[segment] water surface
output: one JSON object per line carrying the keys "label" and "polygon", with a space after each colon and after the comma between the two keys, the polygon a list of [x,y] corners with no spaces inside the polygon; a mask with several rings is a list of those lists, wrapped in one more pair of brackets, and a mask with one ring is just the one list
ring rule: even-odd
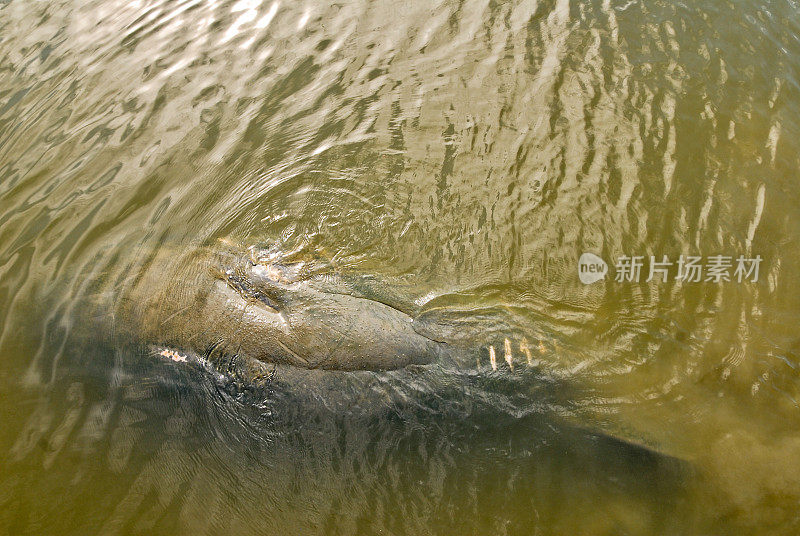
{"label": "water surface", "polygon": [[[800,530],[800,376],[800,271],[800,199],[797,178],[800,131],[800,7],[796,2],[615,0],[375,2],[187,1],[10,1],[0,4],[0,532],[10,534],[288,534],[792,534]],[[89,322],[80,306],[98,286],[130,277],[130,267],[162,246],[186,250],[221,239],[321,255],[341,270],[401,280],[410,299],[459,325],[455,334],[481,347],[507,338],[531,342],[533,367],[516,351],[516,369],[483,361],[467,371],[438,368],[339,377],[335,393],[278,377],[269,389],[252,389],[206,370],[158,359],[134,344],[109,344],[79,328]],[[731,281],[614,281],[614,263],[622,256],[761,256],[759,280]],[[686,463],[691,472],[665,476],[623,448],[608,451],[602,433]],[[612,266],[609,278],[587,286],[578,281],[577,262],[583,252],[596,253]]]}

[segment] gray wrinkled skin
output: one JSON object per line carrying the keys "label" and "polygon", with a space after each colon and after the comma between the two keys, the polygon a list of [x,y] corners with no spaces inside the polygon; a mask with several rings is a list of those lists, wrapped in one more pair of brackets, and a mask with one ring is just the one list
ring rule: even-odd
{"label": "gray wrinkled skin", "polygon": [[171,251],[160,251],[146,263],[115,305],[116,324],[148,342],[198,353],[218,352],[264,363],[287,364],[309,369],[350,370],[391,370],[414,364],[427,364],[448,353],[447,345],[425,337],[414,330],[412,316],[390,305],[368,298],[334,276],[302,276],[297,264],[256,260],[250,251],[228,251],[224,248],[201,248],[187,255],[176,255]]}

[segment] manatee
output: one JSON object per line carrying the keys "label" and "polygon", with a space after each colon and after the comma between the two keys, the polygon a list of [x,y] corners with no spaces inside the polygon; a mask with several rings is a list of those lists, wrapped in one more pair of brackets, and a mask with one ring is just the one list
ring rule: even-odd
{"label": "manatee", "polygon": [[290,262],[279,256],[258,259],[255,250],[204,247],[181,256],[167,249],[157,252],[139,267],[134,277],[120,290],[113,306],[116,326],[133,336],[157,345],[203,354],[213,351],[263,363],[286,364],[304,368],[348,371],[363,370],[391,370],[413,365],[423,365],[453,356],[453,350],[447,343],[430,338],[416,331],[412,314],[386,295],[369,295],[369,282],[363,278],[358,284],[334,273],[315,274],[304,262]]}
{"label": "manatee", "polygon": [[[211,371],[224,382],[229,381],[222,369],[253,385],[280,370],[275,383],[295,400],[308,394],[310,404],[322,403],[345,412],[352,411],[353,399],[339,400],[336,393],[353,393],[377,380],[372,374],[381,370],[401,381],[413,381],[415,368],[435,363],[474,368],[476,355],[482,355],[488,366],[514,371],[513,357],[532,365],[531,347],[524,338],[512,344],[508,338],[500,341],[477,341],[478,350],[453,341],[456,327],[425,318],[414,301],[374,277],[350,277],[331,269],[330,263],[296,261],[276,249],[259,250],[220,243],[183,252],[164,247],[130,265],[117,280],[95,284],[90,317],[96,319],[82,327],[93,331],[83,335],[92,340],[108,332],[149,346],[163,358],[211,365]],[[562,421],[553,414],[544,419],[543,429],[557,431],[557,436],[576,438],[575,448],[585,449],[587,458],[607,457],[616,463],[629,464],[635,474],[649,474],[648,479],[682,482],[694,472],[686,462],[633,441]],[[432,375],[439,378],[453,367],[445,367]]]}

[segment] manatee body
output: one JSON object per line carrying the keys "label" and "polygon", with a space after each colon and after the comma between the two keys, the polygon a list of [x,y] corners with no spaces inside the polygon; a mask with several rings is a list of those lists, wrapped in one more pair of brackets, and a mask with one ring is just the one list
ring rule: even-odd
{"label": "manatee body", "polygon": [[181,257],[169,251],[159,251],[138,269],[138,273],[121,293],[115,307],[116,324],[130,331],[132,335],[156,344],[202,353],[213,351],[268,363],[285,364],[314,369],[357,370],[391,370],[414,364],[426,364],[451,353],[446,344],[435,341],[416,332],[410,315],[387,303],[366,297],[352,286],[331,274],[302,276],[298,264],[256,260],[250,251],[202,248]]}
{"label": "manatee body", "polygon": [[[329,403],[331,393],[354,393],[366,376],[357,374],[331,374],[326,371],[368,371],[389,370],[447,360],[459,367],[474,363],[475,352],[434,339],[440,337],[417,319],[411,306],[384,286],[365,279],[354,281],[332,273],[304,273],[303,263],[289,262],[279,254],[263,260],[251,250],[221,247],[199,248],[182,255],[164,248],[131,268],[112,291],[100,293],[112,297],[113,304],[94,304],[103,309],[95,316],[104,322],[88,329],[106,328],[110,316],[117,333],[125,332],[131,339],[161,347],[160,355],[182,362],[190,352],[196,356],[241,357],[234,370],[249,382],[264,375],[273,364],[281,369],[282,382],[314,389]],[[600,451],[611,458],[627,460],[632,465],[673,481],[684,479],[692,470],[685,462],[620,438],[562,423],[549,427],[573,433],[582,447],[591,447],[590,458]],[[504,352],[509,368],[513,370],[510,345],[506,338]],[[488,346],[492,367],[496,366],[493,346]],[[350,408],[354,402],[348,399],[341,409]]]}

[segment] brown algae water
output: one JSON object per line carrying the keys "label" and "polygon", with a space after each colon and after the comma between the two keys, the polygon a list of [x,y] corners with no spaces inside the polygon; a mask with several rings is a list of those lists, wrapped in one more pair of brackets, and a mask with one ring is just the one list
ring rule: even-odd
{"label": "brown algae water", "polygon": [[[800,534],[800,5],[794,0],[660,0],[420,1],[148,0],[62,1],[2,0],[0,15],[0,534],[587,534]],[[158,354],[137,341],[123,340],[82,328],[94,321],[80,305],[99,296],[109,300],[137,265],[165,246],[185,251],[222,239],[318,256],[340,271],[384,278],[446,334],[478,349],[475,365],[464,369],[438,364],[390,372],[316,373],[283,370],[256,386],[240,382],[224,363],[212,368]]]}

